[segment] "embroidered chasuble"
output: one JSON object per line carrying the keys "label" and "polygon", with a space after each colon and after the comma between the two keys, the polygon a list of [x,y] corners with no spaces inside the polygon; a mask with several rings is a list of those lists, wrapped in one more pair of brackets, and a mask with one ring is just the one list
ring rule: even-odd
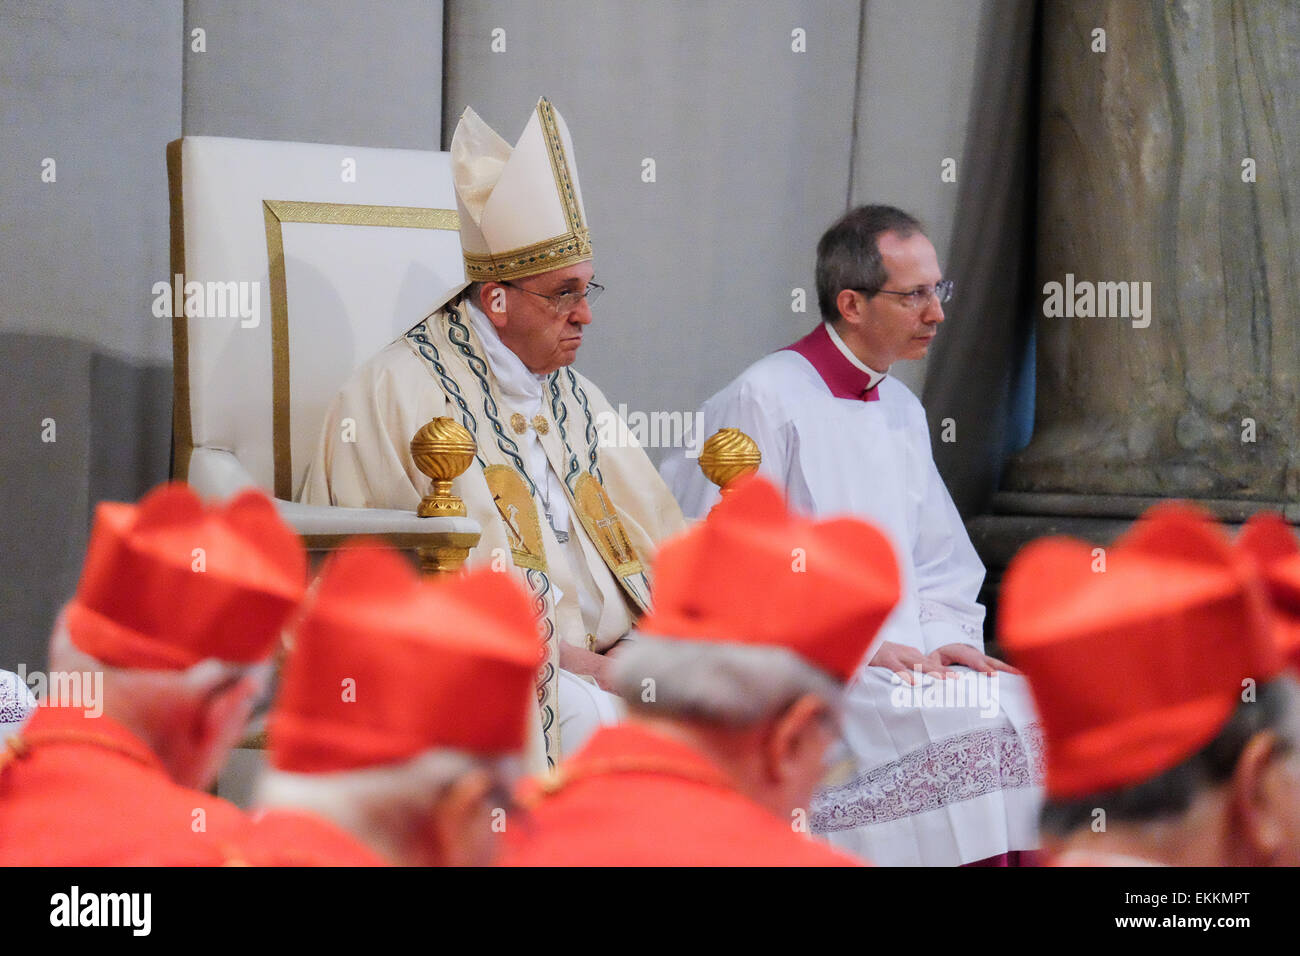
{"label": "embroidered chasuble", "polygon": [[[432,418],[448,415],[474,435],[477,459],[452,485],[482,529],[481,541],[470,553],[467,566],[485,562],[515,573],[533,597],[542,639],[537,682],[539,725],[529,756],[534,770],[556,763],[565,750],[559,734],[559,640],[602,653],[626,634],[650,602],[649,563],[657,543],[685,527],[679,507],[642,449],[597,387],[569,367],[534,377],[500,341],[484,315],[465,302],[448,304],[377,354],[352,376],[330,407],[300,498],[303,503],[414,510],[432,483],[415,465],[408,448],[412,435]],[[355,420],[355,442],[342,442],[341,421]]]}

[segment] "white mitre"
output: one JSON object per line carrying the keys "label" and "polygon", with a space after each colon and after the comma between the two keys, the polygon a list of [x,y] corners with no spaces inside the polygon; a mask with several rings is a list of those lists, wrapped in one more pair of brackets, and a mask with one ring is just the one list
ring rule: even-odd
{"label": "white mitre", "polygon": [[497,281],[534,275],[592,259],[592,251],[569,131],[561,115],[542,97],[513,149],[469,107],[459,121],[451,142],[451,163],[460,223],[460,235],[467,277],[471,281]]}

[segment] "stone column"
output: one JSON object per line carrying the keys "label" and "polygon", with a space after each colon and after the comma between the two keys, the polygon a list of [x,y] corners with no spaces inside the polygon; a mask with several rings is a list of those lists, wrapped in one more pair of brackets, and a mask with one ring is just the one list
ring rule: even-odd
{"label": "stone column", "polygon": [[[1148,507],[1163,498],[1190,498],[1230,523],[1244,521],[1252,512],[1270,507],[1300,523],[1300,71],[1300,5],[1292,0],[1047,0],[1043,6],[1035,294],[1037,348],[1036,423],[1030,446],[1009,462],[989,513],[969,520],[967,528],[989,571],[981,599],[990,610],[985,636],[991,638],[1001,574],[1018,549],[1037,536],[1065,533],[1108,544]],[[1049,283],[1060,283],[1056,303]]]}
{"label": "stone column", "polygon": [[[1239,520],[1258,508],[1273,507],[1300,521],[1300,39],[1300,5],[1291,0],[1170,0],[1049,0],[1044,9],[1038,225],[1037,407],[1034,440],[1007,468],[996,512],[1132,518],[1153,498],[1196,498],[1226,518]],[[1052,281],[1063,286],[1057,301],[1049,301]]]}

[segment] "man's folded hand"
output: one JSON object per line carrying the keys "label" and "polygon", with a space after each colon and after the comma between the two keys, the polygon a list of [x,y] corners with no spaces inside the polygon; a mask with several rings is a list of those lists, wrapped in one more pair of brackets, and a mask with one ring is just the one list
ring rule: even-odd
{"label": "man's folded hand", "polygon": [[979,672],[992,675],[1000,671],[1020,675],[1021,671],[967,644],[953,643],[942,647],[931,653],[927,658],[937,666],[944,667],[955,665],[965,666]]}
{"label": "man's folded hand", "polygon": [[560,645],[560,667],[574,674],[592,676],[600,688],[611,693],[616,693],[611,683],[609,658],[602,654],[593,652],[561,640]]}
{"label": "man's folded hand", "polygon": [[924,674],[931,674],[940,678],[950,676],[951,672],[941,663],[910,646],[886,641],[882,643],[870,661],[870,666],[884,667],[894,671],[909,685],[915,683],[915,674],[917,670]]}

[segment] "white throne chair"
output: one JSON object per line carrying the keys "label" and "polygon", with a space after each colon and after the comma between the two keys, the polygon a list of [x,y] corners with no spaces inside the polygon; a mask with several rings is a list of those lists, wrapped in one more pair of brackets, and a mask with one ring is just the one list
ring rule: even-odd
{"label": "white throne chair", "polygon": [[222,498],[251,485],[272,493],[282,514],[317,555],[358,534],[380,537],[405,550],[464,550],[477,543],[480,529],[470,517],[418,517],[414,512],[309,506],[297,502],[329,403],[354,369],[417,322],[465,282],[448,153],[205,137],[187,137],[169,144],[172,281],[201,294],[173,304],[174,393],[172,474],[206,497]]}

